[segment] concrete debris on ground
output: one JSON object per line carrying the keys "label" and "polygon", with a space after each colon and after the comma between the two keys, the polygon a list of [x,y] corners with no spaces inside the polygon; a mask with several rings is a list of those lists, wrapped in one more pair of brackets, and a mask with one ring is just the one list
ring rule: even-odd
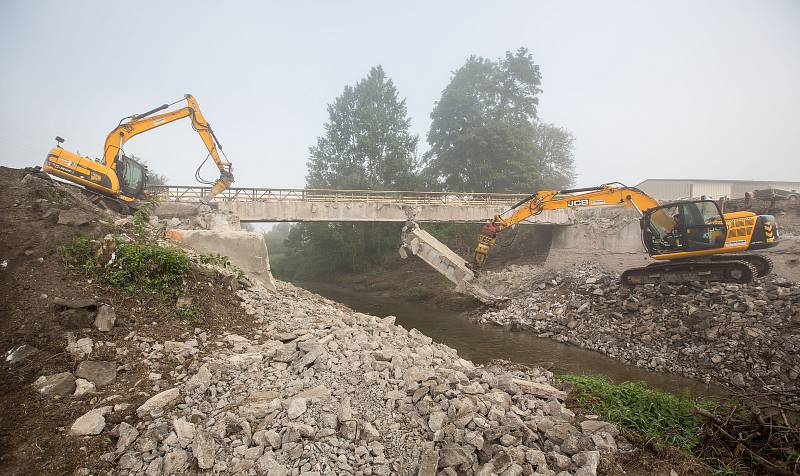
{"label": "concrete debris on ground", "polygon": [[744,390],[760,392],[777,391],[800,391],[800,284],[772,275],[747,285],[718,283],[678,285],[661,284],[628,288],[620,285],[618,276],[587,264],[557,272],[545,271],[535,266],[515,266],[507,272],[488,276],[486,280],[503,281],[513,287],[510,299],[500,307],[486,311],[477,318],[478,322],[531,332],[540,336],[598,351],[618,360],[647,369],[675,373],[709,382],[722,383]]}
{"label": "concrete debris on ground", "polygon": [[[388,475],[489,474],[517,475],[596,474],[601,460],[612,461],[620,446],[631,447],[613,424],[577,416],[562,403],[565,393],[549,385],[552,374],[542,369],[508,370],[496,366],[480,367],[460,358],[454,349],[436,343],[419,332],[395,325],[392,316],[383,319],[358,313],[296,287],[280,282],[276,294],[257,287],[237,291],[244,312],[253,318],[253,330],[247,337],[229,333],[211,336],[197,328],[189,340],[160,342],[131,333],[125,339],[131,344],[127,358],[152,370],[153,393],[127,420],[106,433],[117,441],[100,461],[114,465],[116,474],[184,474],[195,468],[219,474],[317,475],[330,474]],[[102,434],[111,406],[97,408],[77,419],[68,432],[73,435]],[[157,373],[166,364],[176,369],[168,375]]]}

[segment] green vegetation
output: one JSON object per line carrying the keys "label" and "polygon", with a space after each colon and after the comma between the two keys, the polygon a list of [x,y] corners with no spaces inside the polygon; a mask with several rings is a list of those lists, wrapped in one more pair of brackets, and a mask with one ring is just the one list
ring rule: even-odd
{"label": "green vegetation", "polygon": [[147,228],[150,218],[152,212],[159,203],[159,196],[150,196],[147,201],[140,204],[135,212],[133,216],[134,234],[141,240],[147,239]]}
{"label": "green vegetation", "polygon": [[86,237],[80,237],[69,245],[60,247],[59,251],[63,261],[69,266],[76,267],[88,277],[102,283],[116,287],[134,295],[146,294],[167,297],[175,297],[184,290],[184,278],[189,266],[189,259],[183,251],[173,247],[164,247],[144,241],[130,243],[115,239],[114,259],[107,265],[102,258],[98,258],[99,242]]}
{"label": "green vegetation", "polygon": [[186,321],[195,326],[202,324],[201,312],[199,306],[192,304],[186,306],[178,307],[176,310],[177,317],[182,320]]}
{"label": "green vegetation", "polygon": [[242,269],[232,263],[227,256],[219,254],[201,254],[198,258],[199,263],[209,264],[234,272],[238,278],[244,277],[244,273]]}
{"label": "green vegetation", "polygon": [[543,188],[562,188],[574,179],[572,147],[574,139],[567,130],[540,121],[538,115],[541,75],[540,69],[527,49],[519,48],[516,52],[507,51],[503,57],[493,61],[482,57],[472,56],[453,75],[431,113],[432,124],[426,138],[431,148],[425,155],[423,175],[431,187],[451,191],[501,192],[530,192]]}
{"label": "green vegetation", "polygon": [[599,415],[609,421],[647,437],[657,449],[676,447],[690,452],[696,448],[702,439],[703,416],[692,414],[691,410],[696,407],[707,407],[709,402],[698,402],[686,396],[678,396],[653,389],[642,382],[627,382],[619,384],[613,384],[603,377],[567,375],[560,379],[576,383],[575,398],[580,405],[588,411]]}
{"label": "green vegetation", "polygon": [[[421,161],[418,155],[418,136],[411,133],[405,98],[401,98],[393,82],[380,66],[372,67],[367,76],[353,85],[347,85],[328,107],[328,118],[315,145],[310,147],[306,180],[309,188],[502,192],[530,192],[543,188],[562,188],[573,180],[573,138],[567,130],[540,121],[537,114],[541,82],[541,71],[527,49],[521,48],[496,60],[472,56],[455,72],[433,109],[427,139],[430,148]],[[387,223],[301,223],[281,232],[285,237],[268,236],[274,272],[284,280],[325,279],[340,273],[372,271],[395,261],[402,225]],[[455,244],[470,242],[463,249],[474,247],[476,226],[432,226],[430,231],[436,236],[452,237]],[[285,252],[273,252],[278,241],[286,244]]]}

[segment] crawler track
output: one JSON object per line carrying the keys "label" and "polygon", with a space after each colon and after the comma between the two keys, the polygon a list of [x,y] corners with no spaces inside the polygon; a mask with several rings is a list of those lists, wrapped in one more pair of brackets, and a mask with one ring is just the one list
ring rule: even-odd
{"label": "crawler track", "polygon": [[662,263],[655,263],[645,267],[629,269],[622,273],[621,278],[622,283],[629,286],[648,284],[658,284],[664,282],[673,284],[678,283],[686,283],[696,281],[711,281],[743,284],[748,283],[760,275],[758,268],[753,262],[764,263],[763,261],[744,259],[754,255],[725,259],[719,257],[711,260],[697,261],[681,261]]}

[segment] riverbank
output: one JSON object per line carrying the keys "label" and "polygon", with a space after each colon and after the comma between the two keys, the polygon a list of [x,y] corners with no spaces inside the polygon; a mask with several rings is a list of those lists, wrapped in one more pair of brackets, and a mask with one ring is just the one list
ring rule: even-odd
{"label": "riverbank", "polygon": [[590,264],[557,271],[544,271],[538,267],[518,267],[513,270],[515,283],[520,284],[510,299],[496,308],[476,313],[474,317],[479,323],[514,328],[539,336],[597,351],[626,363],[661,372],[669,372],[708,382],[719,383],[739,393],[785,396],[800,394],[800,284],[772,275],[749,285],[720,284],[644,286],[630,289],[619,285],[618,276]]}

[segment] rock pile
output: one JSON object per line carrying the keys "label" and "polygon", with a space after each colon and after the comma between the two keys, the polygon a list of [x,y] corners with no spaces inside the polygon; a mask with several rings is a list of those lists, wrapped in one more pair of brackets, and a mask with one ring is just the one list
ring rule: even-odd
{"label": "rock pile", "polygon": [[800,285],[772,275],[749,285],[726,284],[650,285],[629,289],[620,285],[618,276],[587,265],[556,273],[530,268],[525,281],[522,267],[516,267],[516,281],[525,283],[503,307],[486,312],[477,318],[482,323],[532,331],[540,336],[598,351],[625,362],[653,370],[670,372],[730,385],[750,391],[800,391]]}
{"label": "rock pile", "polygon": [[[456,351],[414,331],[395,325],[393,316],[382,319],[358,313],[282,282],[276,294],[251,289],[238,291],[245,312],[253,317],[253,334],[246,337],[233,334],[210,336],[198,329],[184,342],[159,342],[130,333],[128,359],[139,359],[151,369],[175,368],[167,374],[151,374],[153,392],[149,399],[109,432],[117,442],[100,460],[120,474],[160,475],[195,471],[231,474],[305,475],[340,474],[375,475],[404,474],[433,475],[535,475],[595,474],[602,459],[612,459],[620,445],[629,445],[612,424],[576,415],[562,404],[564,394],[547,383],[552,374],[543,370],[509,371],[496,367],[478,367],[458,357]],[[80,419],[70,431],[74,434],[95,434],[109,408],[103,407]]]}

